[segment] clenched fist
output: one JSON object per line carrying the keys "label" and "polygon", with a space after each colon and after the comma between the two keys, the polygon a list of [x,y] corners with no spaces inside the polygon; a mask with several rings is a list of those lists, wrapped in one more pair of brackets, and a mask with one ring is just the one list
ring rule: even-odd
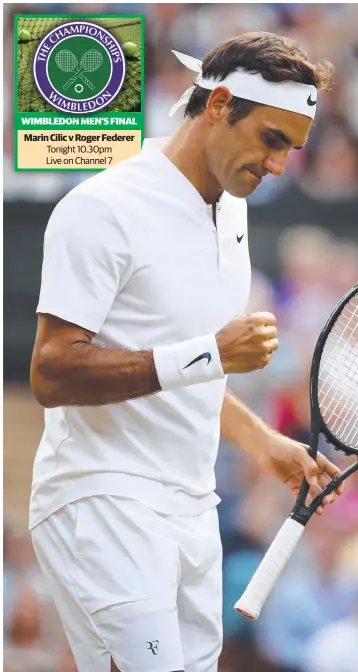
{"label": "clenched fist", "polygon": [[258,369],[262,369],[270,362],[273,352],[280,346],[277,338],[276,319],[272,313],[266,312],[258,312],[238,316],[222,328],[216,335],[216,339],[223,369],[225,374],[248,373]]}

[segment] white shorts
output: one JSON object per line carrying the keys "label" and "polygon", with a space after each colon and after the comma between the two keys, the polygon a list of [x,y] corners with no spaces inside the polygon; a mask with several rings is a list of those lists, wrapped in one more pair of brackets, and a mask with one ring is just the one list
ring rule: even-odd
{"label": "white shorts", "polygon": [[82,499],[59,510],[32,530],[33,543],[39,563],[48,581],[77,665],[79,672],[110,672],[111,657],[120,672],[215,672],[222,644],[222,554],[216,507],[194,517],[158,514],[139,501],[105,495]]}

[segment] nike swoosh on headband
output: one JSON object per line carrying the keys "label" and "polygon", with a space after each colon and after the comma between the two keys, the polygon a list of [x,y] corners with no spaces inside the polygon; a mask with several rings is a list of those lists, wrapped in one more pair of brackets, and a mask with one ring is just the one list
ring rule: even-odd
{"label": "nike swoosh on headband", "polygon": [[307,100],[307,104],[310,106],[315,106],[317,104],[317,100],[313,101],[311,95],[310,95]]}

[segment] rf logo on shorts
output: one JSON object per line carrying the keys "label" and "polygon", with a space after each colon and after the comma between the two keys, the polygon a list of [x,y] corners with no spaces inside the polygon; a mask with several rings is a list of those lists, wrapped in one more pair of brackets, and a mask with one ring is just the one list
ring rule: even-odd
{"label": "rf logo on shorts", "polygon": [[75,114],[87,114],[94,113],[108,106],[117,95],[123,85],[125,74],[125,59],[120,45],[114,36],[107,30],[92,22],[79,20],[63,24],[49,32],[41,42],[36,51],[33,63],[33,74],[36,85],[43,98],[55,108],[63,112]]}
{"label": "rf logo on shorts", "polygon": [[148,644],[148,650],[152,651],[153,655],[158,655],[159,649],[159,640],[152,640],[154,641],[149,641],[145,642]]}

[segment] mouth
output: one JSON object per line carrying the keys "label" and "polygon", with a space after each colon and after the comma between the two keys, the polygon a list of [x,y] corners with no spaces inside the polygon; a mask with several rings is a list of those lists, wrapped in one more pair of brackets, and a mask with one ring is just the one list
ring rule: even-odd
{"label": "mouth", "polygon": [[260,184],[262,180],[262,177],[259,176],[248,168],[249,167],[245,167],[245,169],[252,177],[256,182],[258,184]]}

